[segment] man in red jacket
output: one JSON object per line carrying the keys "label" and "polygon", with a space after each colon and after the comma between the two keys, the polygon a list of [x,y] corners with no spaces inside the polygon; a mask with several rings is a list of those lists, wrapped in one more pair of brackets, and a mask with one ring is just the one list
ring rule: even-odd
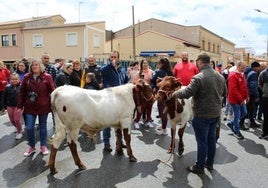
{"label": "man in red jacket", "polygon": [[247,82],[244,73],[245,67],[246,69],[246,64],[243,62],[237,62],[235,68],[231,69],[228,78],[228,100],[233,109],[233,113],[234,113],[233,118],[229,123],[228,121],[227,125],[232,131],[235,137],[239,139],[244,139],[244,136],[241,134],[239,124],[239,120],[247,114],[246,104],[249,100],[249,96],[247,86]]}
{"label": "man in red jacket", "polygon": [[188,58],[188,54],[187,52],[183,52],[182,55],[182,61],[177,63],[174,68],[173,71],[173,73],[175,77],[180,79],[180,83],[181,82],[183,86],[187,86],[190,82],[192,77],[198,73],[199,73],[199,71],[197,67],[194,63],[189,62]]}

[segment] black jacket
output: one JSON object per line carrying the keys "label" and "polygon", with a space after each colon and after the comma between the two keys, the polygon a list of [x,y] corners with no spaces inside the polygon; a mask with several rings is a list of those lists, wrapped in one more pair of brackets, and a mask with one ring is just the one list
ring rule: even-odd
{"label": "black jacket", "polygon": [[86,83],[84,87],[84,89],[88,89],[99,90],[100,89],[99,85],[96,80],[96,79],[90,83]]}
{"label": "black jacket", "polygon": [[3,99],[2,99],[4,103],[4,106],[5,108],[9,106],[15,107],[17,106],[17,102],[18,96],[20,89],[20,84],[18,84],[14,86],[10,84],[8,84],[5,88],[3,95]]}
{"label": "black jacket", "polygon": [[55,82],[56,87],[59,87],[65,85],[70,85],[70,79],[68,74],[64,72],[62,72],[58,75],[57,76]]}

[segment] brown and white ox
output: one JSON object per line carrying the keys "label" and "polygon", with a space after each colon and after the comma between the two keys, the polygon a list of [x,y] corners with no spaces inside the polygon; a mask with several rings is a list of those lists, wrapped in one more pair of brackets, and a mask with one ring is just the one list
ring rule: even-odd
{"label": "brown and white ox", "polygon": [[153,95],[152,90],[148,84],[141,80],[136,85],[132,84],[128,84],[116,87],[113,87],[101,90],[88,90],[72,86],[63,86],[56,89],[51,96],[52,110],[54,114],[55,124],[56,127],[54,136],[51,141],[52,145],[51,148],[51,152],[48,165],[52,174],[58,173],[55,167],[55,160],[57,151],[60,145],[67,135],[67,141],[75,163],[81,171],[82,170],[87,169],[78,156],[76,142],[77,142],[80,129],[88,134],[91,139],[99,131],[111,126],[116,129],[116,150],[118,155],[123,154],[122,145],[122,130],[127,149],[127,153],[131,162],[136,162],[137,160],[133,155],[130,143],[131,141],[130,132],[133,119],[133,115],[135,107],[133,96],[135,90],[141,92],[144,97],[149,98]]}
{"label": "brown and white ox", "polygon": [[174,153],[175,144],[175,140],[176,126],[180,124],[180,127],[178,131],[179,140],[178,145],[178,155],[182,155],[184,151],[183,135],[184,133],[185,127],[188,121],[190,121],[193,115],[192,104],[192,98],[186,99],[176,99],[172,97],[171,96],[174,91],[184,87],[179,81],[180,80],[172,76],[167,76],[162,79],[159,79],[157,84],[159,88],[155,97],[156,100],[161,101],[165,101],[166,106],[165,110],[167,113],[168,119],[171,125],[171,142],[168,151],[168,153]]}

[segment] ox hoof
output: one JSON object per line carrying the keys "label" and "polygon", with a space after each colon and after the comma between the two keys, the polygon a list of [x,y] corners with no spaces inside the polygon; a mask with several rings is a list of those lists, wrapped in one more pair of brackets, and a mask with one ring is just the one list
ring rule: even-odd
{"label": "ox hoof", "polygon": [[86,170],[88,168],[84,165],[80,165],[82,166],[79,166],[79,170]]}
{"label": "ox hoof", "polygon": [[174,153],[174,147],[169,147],[168,151],[166,152],[169,154]]}
{"label": "ox hoof", "polygon": [[116,150],[117,154],[118,155],[123,155],[123,150],[122,149],[118,149]]}
{"label": "ox hoof", "polygon": [[184,151],[184,148],[183,150],[179,150],[178,153],[179,156],[183,156],[182,155]]}
{"label": "ox hoof", "polygon": [[137,160],[134,156],[130,156],[132,157],[129,157],[130,162],[137,162]]}
{"label": "ox hoof", "polygon": [[50,174],[52,174],[53,175],[58,173],[58,171],[54,168],[55,169],[50,168]]}

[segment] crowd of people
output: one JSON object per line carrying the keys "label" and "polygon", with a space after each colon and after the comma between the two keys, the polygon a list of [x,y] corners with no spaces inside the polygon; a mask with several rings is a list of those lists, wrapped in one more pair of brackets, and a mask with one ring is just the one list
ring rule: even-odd
{"label": "crowd of people", "polygon": [[[181,62],[177,62],[173,69],[168,57],[161,57],[158,62],[156,70],[152,70],[147,59],[132,62],[127,69],[121,66],[119,52],[117,51],[112,51],[109,56],[108,62],[103,66],[97,65],[96,59],[92,54],[87,58],[87,62],[83,67],[79,60],[75,60],[66,62],[64,58],[56,59],[54,63],[51,63],[49,53],[44,53],[39,61],[37,58],[30,61],[24,58],[20,61],[15,63],[12,71],[8,70],[2,61],[0,61],[0,96],[1,98],[0,109],[1,116],[7,112],[11,123],[16,127],[16,139],[21,139],[23,135],[23,123],[24,121],[29,147],[24,154],[25,158],[35,152],[36,152],[35,131],[36,120],[38,116],[38,122],[40,138],[40,150],[43,155],[48,154],[47,143],[47,119],[48,115],[51,111],[50,100],[50,95],[55,88],[65,85],[71,85],[82,88],[98,90],[130,83],[136,84],[139,79],[142,79],[152,87],[155,94],[158,90],[157,79],[167,76],[173,76],[179,79],[182,84],[186,88],[173,92],[172,97],[179,98],[186,98],[193,97],[193,106],[194,116],[192,122],[195,133],[198,148],[196,163],[188,168],[189,171],[196,173],[202,173],[206,167],[212,171],[216,145],[216,129],[217,125],[221,124],[221,111],[225,107],[223,119],[231,130],[234,136],[240,139],[244,138],[240,130],[249,130],[247,119],[250,123],[250,127],[255,128],[260,126],[261,121],[263,124],[263,131],[259,138],[263,139],[268,137],[268,109],[268,94],[268,69],[266,63],[253,62],[249,67],[243,62],[229,63],[223,70],[221,64],[215,64],[215,62],[210,60],[210,56],[205,53],[200,54],[195,63],[189,61],[189,55],[186,51],[181,54]],[[134,119],[134,128],[139,129],[143,125],[153,129],[155,125],[151,116],[152,112],[153,100],[147,101],[143,101],[139,98],[135,98],[136,106],[136,115]],[[161,120],[161,124],[155,127],[157,135],[168,135],[167,128],[168,120],[167,113],[165,109],[165,101],[157,101],[158,116]],[[104,147],[104,151],[111,152],[112,148],[110,143],[111,131],[109,127],[102,131]]]}

